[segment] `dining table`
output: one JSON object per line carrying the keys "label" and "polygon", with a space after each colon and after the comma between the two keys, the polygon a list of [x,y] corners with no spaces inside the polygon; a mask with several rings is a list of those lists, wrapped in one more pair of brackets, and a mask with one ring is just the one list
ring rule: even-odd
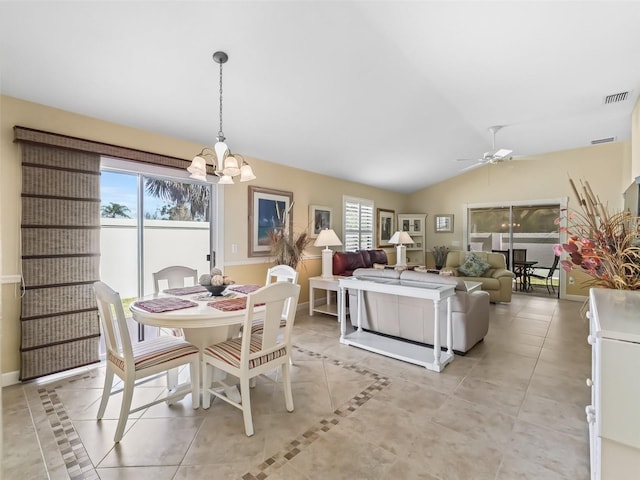
{"label": "dining table", "polygon": [[520,287],[521,291],[527,291],[532,289],[531,280],[531,275],[533,268],[539,261],[516,261],[514,260],[513,264],[514,272],[521,277]]}
{"label": "dining table", "polygon": [[[131,304],[130,309],[134,320],[142,324],[169,329],[181,329],[184,333],[184,338],[200,350],[201,360],[205,347],[238,336],[246,313],[246,296],[261,287],[257,285],[234,285],[229,287],[219,296],[213,296],[203,287],[198,289],[198,286],[167,289],[160,293],[139,298]],[[240,395],[236,386],[225,382],[224,376],[220,377],[218,371],[213,378],[233,401],[240,402]],[[174,390],[183,387],[177,385],[177,374],[169,387]],[[201,367],[199,381],[202,386],[204,372]]]}

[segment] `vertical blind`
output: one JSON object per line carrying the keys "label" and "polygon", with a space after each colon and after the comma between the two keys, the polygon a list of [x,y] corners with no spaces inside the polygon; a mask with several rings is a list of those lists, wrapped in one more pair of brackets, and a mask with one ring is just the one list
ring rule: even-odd
{"label": "vertical blind", "polygon": [[21,321],[21,381],[97,362],[100,331],[92,285],[99,278],[100,198],[100,156],[96,154],[40,145],[22,144],[22,265],[25,290],[22,298]]}
{"label": "vertical blind", "polygon": [[351,197],[344,197],[344,227],[343,232],[344,251],[355,251],[361,249],[372,249],[374,244],[374,234],[373,201]]}

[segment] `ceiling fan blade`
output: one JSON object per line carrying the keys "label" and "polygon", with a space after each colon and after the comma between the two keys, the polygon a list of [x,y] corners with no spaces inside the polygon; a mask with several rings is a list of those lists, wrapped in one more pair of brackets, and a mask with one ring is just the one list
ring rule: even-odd
{"label": "ceiling fan blade", "polygon": [[486,164],[486,162],[482,160],[481,160],[476,163],[466,167],[460,170],[462,172],[464,172],[469,171],[484,165]]}
{"label": "ceiling fan blade", "polygon": [[506,149],[500,149],[492,155],[495,158],[502,158],[507,156],[512,153],[512,150]]}

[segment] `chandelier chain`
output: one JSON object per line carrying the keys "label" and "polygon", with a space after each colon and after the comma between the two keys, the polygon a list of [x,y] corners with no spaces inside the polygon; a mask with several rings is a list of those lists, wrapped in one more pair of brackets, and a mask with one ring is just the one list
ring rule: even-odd
{"label": "chandelier chain", "polygon": [[223,119],[222,115],[223,105],[223,94],[222,77],[222,73],[223,65],[221,62],[219,65],[219,129],[218,136],[224,140],[223,127]]}

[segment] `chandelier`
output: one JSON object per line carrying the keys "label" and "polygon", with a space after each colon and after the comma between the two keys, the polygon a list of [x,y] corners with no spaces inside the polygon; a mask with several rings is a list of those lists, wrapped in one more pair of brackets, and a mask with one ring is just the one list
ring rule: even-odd
{"label": "chandelier", "polygon": [[219,184],[234,184],[233,177],[240,176],[240,181],[244,182],[252,180],[256,178],[251,167],[240,154],[232,154],[225,142],[225,137],[222,130],[222,65],[227,62],[228,56],[225,52],[219,51],[213,54],[213,60],[219,64],[219,130],[216,138],[217,142],[213,149],[206,147],[193,159],[191,164],[186,170],[191,173],[191,178],[203,181],[207,181],[206,174],[207,162],[213,166],[215,175],[220,176]]}

